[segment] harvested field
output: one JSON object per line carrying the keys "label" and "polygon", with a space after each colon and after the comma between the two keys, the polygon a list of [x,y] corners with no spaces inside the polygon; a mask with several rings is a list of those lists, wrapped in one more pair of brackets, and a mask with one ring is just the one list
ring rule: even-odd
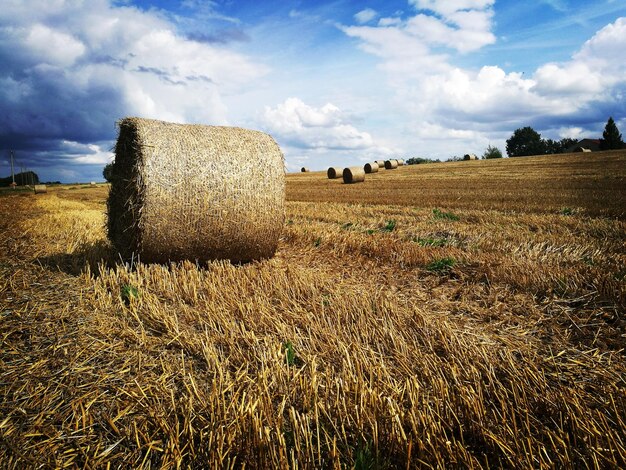
{"label": "harvested field", "polygon": [[0,458],[3,468],[65,467],[204,468],[430,468],[555,468],[564,467],[623,468],[626,464],[626,153],[609,153],[409,166],[371,175],[356,187],[327,179],[325,171],[287,176],[287,221],[275,258],[239,266],[221,262],[129,266],[120,263],[107,242],[104,228],[107,187],[50,188],[44,198],[29,192],[0,192],[0,287],[2,348],[0,354]]}

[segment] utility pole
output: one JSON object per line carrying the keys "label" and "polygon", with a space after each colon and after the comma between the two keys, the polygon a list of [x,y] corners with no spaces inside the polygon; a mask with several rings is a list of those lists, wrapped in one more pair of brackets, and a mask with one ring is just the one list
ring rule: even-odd
{"label": "utility pole", "polygon": [[14,189],[16,185],[15,181],[14,168],[14,154],[13,150],[10,150],[10,154],[11,170],[12,181],[11,185]]}

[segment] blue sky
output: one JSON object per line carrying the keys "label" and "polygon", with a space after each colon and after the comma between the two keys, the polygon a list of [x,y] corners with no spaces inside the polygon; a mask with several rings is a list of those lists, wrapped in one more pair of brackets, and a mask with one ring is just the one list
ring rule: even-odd
{"label": "blue sky", "polygon": [[115,122],[124,116],[139,116],[178,122],[239,126],[267,131],[279,142],[291,172],[304,165],[316,170],[358,164],[390,156],[442,158],[469,153],[481,154],[490,143],[503,149],[513,130],[530,124],[546,138],[599,137],[609,116],[613,116],[622,132],[626,129],[626,0],[573,1],[555,0],[524,2],[510,0],[260,1],[4,0],[0,15],[0,153],[0,176],[8,174],[8,149],[13,149],[20,165],[36,171],[43,180],[79,181],[102,180],[101,169],[111,159],[116,133]]}

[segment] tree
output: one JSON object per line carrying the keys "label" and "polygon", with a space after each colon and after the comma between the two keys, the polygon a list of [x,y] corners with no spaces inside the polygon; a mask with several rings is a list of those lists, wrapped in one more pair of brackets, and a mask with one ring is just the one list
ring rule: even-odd
{"label": "tree", "polygon": [[573,138],[564,138],[559,141],[560,147],[558,153],[564,153],[570,148],[577,144],[578,140]]}
{"label": "tree", "polygon": [[617,127],[612,117],[609,117],[603,133],[603,138],[600,143],[600,149],[605,150],[620,149],[624,147],[624,143],[622,140],[622,136]]}
{"label": "tree", "polygon": [[113,163],[109,163],[104,167],[103,172],[103,176],[107,182],[111,182],[112,180]]}
{"label": "tree", "polygon": [[497,147],[489,145],[485,151],[482,156],[482,159],[490,159],[503,158],[502,152],[497,148]]}
{"label": "tree", "polygon": [[408,165],[421,164],[432,163],[435,161],[426,158],[418,157],[413,157],[406,160],[406,164]]}
{"label": "tree", "polygon": [[529,126],[515,130],[512,136],[506,142],[506,149],[509,157],[528,156],[546,154],[546,142],[541,139],[541,135]]}

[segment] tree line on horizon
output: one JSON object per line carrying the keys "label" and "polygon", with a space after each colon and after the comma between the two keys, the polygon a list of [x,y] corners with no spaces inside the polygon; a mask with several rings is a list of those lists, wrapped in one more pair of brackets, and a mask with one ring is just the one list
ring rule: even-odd
{"label": "tree line on horizon", "polygon": [[[564,138],[559,141],[548,139],[542,139],[540,134],[531,127],[527,126],[516,130],[513,134],[506,142],[506,149],[508,157],[514,157],[549,154],[564,153],[578,142],[578,139],[568,138]],[[612,117],[609,118],[603,132],[603,136],[600,140],[600,150],[611,150],[624,148],[624,143],[621,135]]]}
{"label": "tree line on horizon", "polygon": [[[547,139],[543,139],[539,133],[529,126],[514,130],[513,134],[506,142],[506,149],[508,157],[516,157],[564,153],[580,141],[578,139],[570,138],[564,138],[559,140]],[[600,150],[612,150],[625,148],[622,136],[617,127],[613,118],[609,117],[603,133],[602,139],[600,139]],[[481,159],[490,159],[503,158],[502,150],[495,146],[489,145],[482,155]],[[434,160],[421,157],[406,158],[406,163],[410,165],[414,164],[435,163],[442,161],[438,159]],[[453,156],[444,161],[448,162],[461,161],[463,157]]]}

